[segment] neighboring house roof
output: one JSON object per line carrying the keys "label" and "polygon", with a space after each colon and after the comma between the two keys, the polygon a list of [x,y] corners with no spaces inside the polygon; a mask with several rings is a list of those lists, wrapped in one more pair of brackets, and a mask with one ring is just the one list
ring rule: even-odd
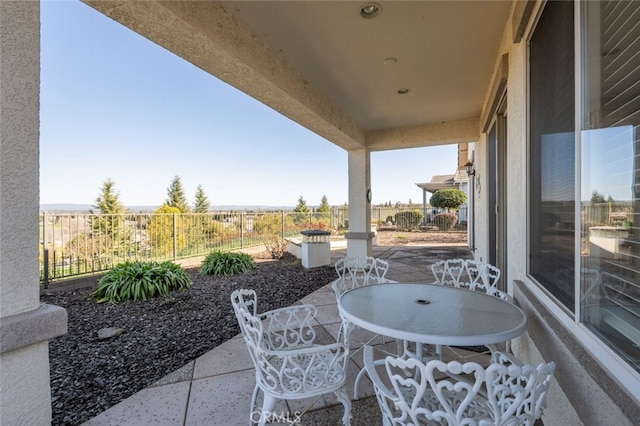
{"label": "neighboring house roof", "polygon": [[426,183],[416,183],[417,186],[421,188],[425,191],[433,193],[434,192],[441,189],[454,189],[459,187],[463,183],[468,181],[468,177],[466,175],[466,171],[462,170],[457,170],[456,174],[444,175],[436,175],[432,177],[430,182]]}
{"label": "neighboring house roof", "polygon": [[469,179],[467,174],[466,169],[462,168],[458,169],[455,175],[454,182],[458,184],[458,185],[465,182],[468,182]]}
{"label": "neighboring house roof", "polygon": [[432,177],[431,182],[432,183],[452,183],[455,178],[456,175],[436,175]]}

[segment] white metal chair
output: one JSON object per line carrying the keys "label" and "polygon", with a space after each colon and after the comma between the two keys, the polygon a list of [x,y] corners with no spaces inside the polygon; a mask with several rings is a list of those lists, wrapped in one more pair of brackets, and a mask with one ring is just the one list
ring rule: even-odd
{"label": "white metal chair", "polygon": [[381,259],[368,256],[347,256],[337,260],[334,267],[339,277],[331,284],[337,299],[346,291],[366,285],[388,282],[394,282],[385,278],[389,267],[389,263]]}
{"label": "white metal chair", "polygon": [[[331,285],[337,300],[347,291],[364,286],[382,283],[396,282],[385,277],[389,267],[389,263],[381,259],[370,256],[347,256],[337,260],[334,267],[339,277]],[[343,339],[348,346],[351,341],[351,333],[354,328],[353,324],[343,320],[338,339],[339,341]],[[354,398],[358,400],[358,390],[362,379],[366,372],[363,367],[356,378],[354,388]],[[365,342],[357,342],[362,344],[362,347],[356,349],[352,354],[352,356],[367,344],[371,344],[374,340],[380,336],[374,335]],[[398,342],[397,347],[398,353],[402,353],[404,342]],[[382,339],[384,343],[384,335]]]}
{"label": "white metal chair", "polygon": [[[444,261],[445,265],[445,275],[443,281],[440,283],[444,285],[449,285],[457,287],[460,287],[461,282],[468,276],[466,272],[466,259],[449,259]],[[432,268],[433,271],[433,265]]]}
{"label": "white metal chair", "polygon": [[459,287],[466,287],[471,290],[476,291],[480,291],[499,298],[503,300],[508,300],[508,294],[498,289],[498,283],[501,273],[500,269],[495,266],[484,262],[469,259],[465,261],[466,277],[460,280]]}
{"label": "white metal chair", "polygon": [[514,357],[505,354],[495,353],[491,364],[486,368],[475,362],[461,363],[454,361],[448,363],[438,360],[432,360],[425,364],[414,358],[395,358],[388,355],[384,361],[384,380],[375,368],[381,364],[373,359],[373,347],[367,346],[364,352],[365,367],[373,383],[384,424],[397,426],[425,424],[450,425],[533,425],[534,421],[541,416],[546,394],[556,366],[553,362],[540,364],[536,367],[516,362]]}
{"label": "white metal chair", "polygon": [[503,300],[508,300],[508,295],[497,288],[501,272],[498,268],[490,264],[484,262],[468,259],[449,259],[438,261],[431,266],[433,275],[436,279],[436,284],[447,285],[453,286],[457,288],[466,288],[475,291],[480,291],[500,298]]}
{"label": "white metal chair", "polygon": [[[449,259],[438,261],[432,265],[432,272],[436,280],[435,284],[446,285],[482,292],[501,299],[509,302],[509,297],[507,293],[498,289],[498,284],[501,273],[500,269],[490,264],[480,261],[469,259]],[[488,345],[491,352],[508,347],[508,342],[501,344]],[[441,348],[437,348],[437,352],[441,354]]]}
{"label": "white metal chair", "polygon": [[316,333],[312,326],[316,313],[316,308],[312,305],[296,305],[257,314],[257,297],[255,291],[242,289],[233,292],[231,296],[232,305],[256,371],[256,385],[252,396],[249,420],[251,426],[255,420],[256,402],[259,390],[262,390],[264,399],[261,411],[259,425],[264,425],[269,418],[277,400],[303,399],[314,397],[333,392],[344,407],[343,424],[349,426],[351,415],[351,402],[345,387],[349,348],[343,343],[320,345],[315,343]]}
{"label": "white metal chair", "polygon": [[[331,285],[337,300],[347,291],[356,288],[368,285],[381,283],[396,282],[385,277],[389,267],[389,263],[381,259],[368,256],[346,256],[335,261],[335,267],[338,277]],[[343,325],[339,331],[351,334],[353,326],[343,320]],[[369,344],[378,336],[373,336],[369,341],[362,343]],[[339,341],[350,336],[339,336]]]}
{"label": "white metal chair", "polygon": [[[448,259],[438,261],[431,265],[432,273],[436,280],[433,284],[446,285],[452,286],[460,288],[462,283],[469,280],[467,270],[466,259]],[[441,345],[430,345],[426,346],[422,344],[418,344],[411,342],[404,342],[404,352],[405,358],[414,358],[418,357],[418,346],[424,352],[423,361],[427,361],[431,359],[440,359],[442,356],[442,349]]]}
{"label": "white metal chair", "polygon": [[520,424],[531,425],[542,416],[542,412],[546,405],[546,394],[551,383],[555,369],[555,362],[541,363],[537,366],[524,364],[512,354],[501,352],[493,352],[491,362],[485,373],[485,381],[488,400],[496,419],[496,424],[510,424],[511,419],[517,419]]}

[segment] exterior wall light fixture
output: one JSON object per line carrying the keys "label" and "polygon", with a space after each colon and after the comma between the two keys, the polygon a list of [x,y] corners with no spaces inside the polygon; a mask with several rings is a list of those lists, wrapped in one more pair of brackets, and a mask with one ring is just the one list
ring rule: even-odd
{"label": "exterior wall light fixture", "polygon": [[474,176],[476,172],[474,166],[472,162],[468,161],[464,166],[468,176]]}

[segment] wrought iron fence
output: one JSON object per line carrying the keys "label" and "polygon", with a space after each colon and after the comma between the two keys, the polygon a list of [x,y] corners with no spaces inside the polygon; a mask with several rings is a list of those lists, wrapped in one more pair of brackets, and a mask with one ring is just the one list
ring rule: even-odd
{"label": "wrought iron fence", "polygon": [[[275,212],[255,211],[192,213],[145,213],[107,214],[69,213],[64,214],[44,213],[40,215],[40,279],[45,287],[52,281],[102,272],[128,260],[176,260],[206,255],[215,250],[230,251],[264,245],[267,239],[299,237],[301,231],[307,229],[323,229],[337,232],[348,229],[348,207],[332,208],[330,213],[282,211]],[[436,224],[437,212],[430,211],[417,216],[405,212],[423,211],[417,208],[372,208],[372,224],[398,226],[405,230]],[[405,215],[414,219],[405,221]]]}

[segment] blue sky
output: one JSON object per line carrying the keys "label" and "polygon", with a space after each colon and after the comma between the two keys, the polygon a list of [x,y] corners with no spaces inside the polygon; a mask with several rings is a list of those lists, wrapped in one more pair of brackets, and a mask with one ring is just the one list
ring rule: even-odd
{"label": "blue sky", "polygon": [[[324,194],[332,206],[348,202],[347,152],[191,64],[77,1],[43,1],[41,7],[40,204],[67,203],[94,204],[103,183],[109,178],[113,180],[122,202],[127,205],[159,205],[166,201],[168,188],[175,175],[180,176],[189,204],[193,203],[197,185],[201,184],[212,205],[294,206],[301,195],[311,207],[318,204]],[[444,146],[371,153],[372,203],[422,201],[422,190],[414,184],[429,181],[433,175],[454,173],[457,162],[457,146]]]}
{"label": "blue sky", "polygon": [[635,163],[634,147],[635,145],[634,126],[627,125],[609,128],[586,130],[582,132],[582,186],[581,201],[590,201],[595,190],[606,198],[610,196],[616,201],[631,201],[634,195],[633,191]]}

